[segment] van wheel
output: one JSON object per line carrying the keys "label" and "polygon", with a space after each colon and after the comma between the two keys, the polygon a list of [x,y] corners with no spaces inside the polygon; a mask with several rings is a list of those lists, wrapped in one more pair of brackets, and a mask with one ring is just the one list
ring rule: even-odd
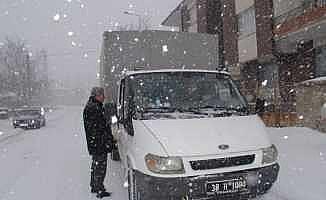
{"label": "van wheel", "polygon": [[129,200],[140,200],[140,199],[137,193],[137,189],[136,184],[135,175],[133,170],[129,168],[128,171],[128,194]]}

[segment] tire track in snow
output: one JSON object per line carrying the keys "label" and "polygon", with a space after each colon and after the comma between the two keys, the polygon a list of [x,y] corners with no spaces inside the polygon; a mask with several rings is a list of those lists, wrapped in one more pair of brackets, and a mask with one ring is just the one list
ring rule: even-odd
{"label": "tire track in snow", "polygon": [[[14,133],[0,139],[0,157],[1,161],[0,170],[0,200],[7,196],[11,196],[15,194],[15,192],[12,188],[27,177],[32,170],[39,165],[40,156],[38,155],[37,144],[41,140],[40,136],[44,138],[45,133],[47,133],[47,127],[37,130],[33,130],[13,129]],[[49,116],[47,120],[49,127],[56,122],[60,120],[64,116],[64,112],[55,111],[59,113],[54,113]]]}

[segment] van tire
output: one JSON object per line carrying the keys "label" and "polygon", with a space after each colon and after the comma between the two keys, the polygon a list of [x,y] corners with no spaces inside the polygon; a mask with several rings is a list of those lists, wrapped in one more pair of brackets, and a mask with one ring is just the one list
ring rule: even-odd
{"label": "van tire", "polygon": [[135,178],[135,174],[133,170],[129,168],[128,171],[128,196],[129,200],[142,200],[139,197],[137,190],[136,182]]}

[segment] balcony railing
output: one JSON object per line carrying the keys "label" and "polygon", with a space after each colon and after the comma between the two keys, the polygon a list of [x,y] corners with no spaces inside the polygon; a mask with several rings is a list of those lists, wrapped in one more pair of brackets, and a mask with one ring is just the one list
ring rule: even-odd
{"label": "balcony railing", "polygon": [[317,6],[320,7],[326,7],[326,0],[317,0]]}
{"label": "balcony railing", "polygon": [[302,15],[308,11],[313,10],[311,9],[326,7],[326,0],[304,0],[301,5],[295,8],[294,8],[287,12],[281,15],[274,18],[274,21],[276,25],[280,24],[286,21],[291,18],[297,17]]}

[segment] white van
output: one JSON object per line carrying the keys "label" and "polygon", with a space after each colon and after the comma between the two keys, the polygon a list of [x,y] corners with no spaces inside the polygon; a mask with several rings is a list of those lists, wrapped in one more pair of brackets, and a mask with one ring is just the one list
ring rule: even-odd
{"label": "white van", "polygon": [[249,114],[247,102],[239,91],[228,73],[202,70],[158,70],[156,71],[145,71],[127,72],[119,83],[118,108],[118,123],[113,126],[114,134],[118,142],[119,155],[126,172],[130,200],[209,199],[242,199],[251,198],[266,193],[277,179],[279,168],[277,161],[277,149],[270,141],[266,133],[265,126],[258,116]]}

